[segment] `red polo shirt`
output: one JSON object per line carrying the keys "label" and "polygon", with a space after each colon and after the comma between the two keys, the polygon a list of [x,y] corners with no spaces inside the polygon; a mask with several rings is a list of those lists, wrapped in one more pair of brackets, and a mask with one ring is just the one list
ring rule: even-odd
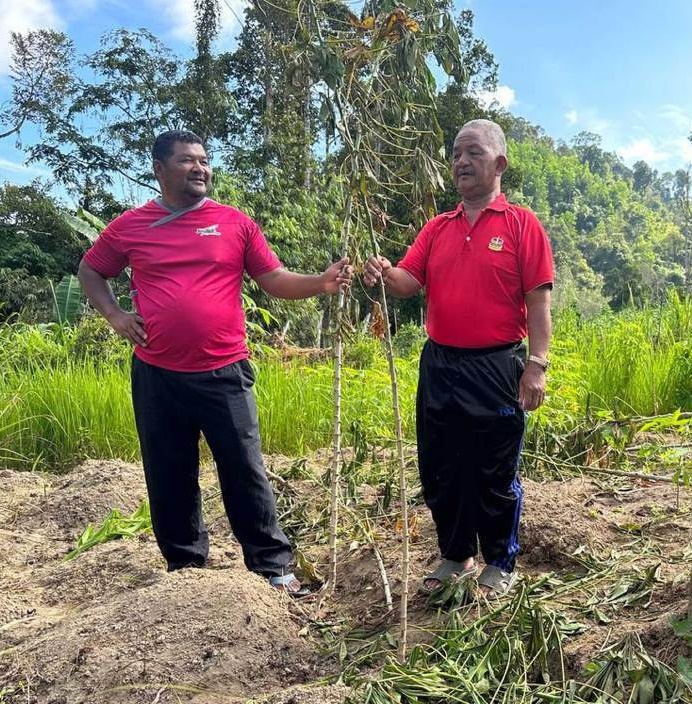
{"label": "red polo shirt", "polygon": [[237,209],[207,199],[198,207],[175,216],[154,201],[129,211],[114,220],[103,232],[84,257],[88,265],[106,278],[117,276],[126,266],[132,267],[131,290],[134,307],[143,319],[148,338],[146,347],[135,346],[136,356],[149,364],[175,371],[197,372],[215,369],[248,356],[245,338],[245,319],[241,304],[241,290],[244,270],[256,277],[281,266],[256,223]]}
{"label": "red polo shirt", "polygon": [[406,270],[426,289],[428,334],[436,343],[463,348],[479,348],[496,346],[521,340],[527,335],[525,294],[544,284],[552,284],[554,278],[552,254],[548,237],[535,215],[527,209],[508,203],[503,193],[481,212],[473,225],[469,224],[462,204],[455,210],[437,216],[425,225],[398,266]]}

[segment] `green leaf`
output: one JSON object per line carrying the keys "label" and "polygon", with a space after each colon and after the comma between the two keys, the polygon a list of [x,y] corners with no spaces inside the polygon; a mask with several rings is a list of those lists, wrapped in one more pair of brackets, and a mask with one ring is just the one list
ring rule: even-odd
{"label": "green leaf", "polygon": [[671,623],[675,634],[687,640],[692,640],[692,620],[685,618],[681,619],[673,620]]}
{"label": "green leaf", "polygon": [[113,509],[97,529],[89,523],[78,539],[75,548],[68,553],[64,559],[69,560],[98,544],[121,538],[129,538],[146,531],[151,530],[151,520],[149,503],[145,500],[131,516],[122,516],[117,509]]}
{"label": "green leaf", "polygon": [[649,675],[647,674],[636,684],[636,702],[639,704],[653,704],[654,700],[655,688],[654,684]]}
{"label": "green leaf", "polygon": [[607,624],[611,622],[611,619],[601,610],[594,606],[590,613],[595,619],[599,624]]}
{"label": "green leaf", "polygon": [[81,207],[76,211],[77,218],[80,218],[85,221],[100,233],[106,228],[106,223],[99,218]]}
{"label": "green leaf", "polygon": [[80,315],[82,307],[82,294],[80,285],[78,279],[72,275],[66,275],[59,283],[56,289],[51,281],[50,286],[53,299],[53,311],[55,320],[61,324],[74,323]]}
{"label": "green leaf", "polygon": [[62,212],[61,215],[64,222],[73,229],[88,239],[93,244],[101,231],[101,229],[97,229],[88,222],[83,219],[74,216],[69,213]]}
{"label": "green leaf", "polygon": [[680,676],[683,680],[688,686],[692,686],[692,661],[685,657],[679,656],[677,663],[677,670]]}

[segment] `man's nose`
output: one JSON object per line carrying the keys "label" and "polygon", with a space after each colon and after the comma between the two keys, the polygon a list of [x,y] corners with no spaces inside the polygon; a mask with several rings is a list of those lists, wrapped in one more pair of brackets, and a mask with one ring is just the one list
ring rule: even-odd
{"label": "man's nose", "polygon": [[459,156],[458,161],[457,163],[461,165],[468,165],[470,162],[468,154],[464,152],[462,152]]}

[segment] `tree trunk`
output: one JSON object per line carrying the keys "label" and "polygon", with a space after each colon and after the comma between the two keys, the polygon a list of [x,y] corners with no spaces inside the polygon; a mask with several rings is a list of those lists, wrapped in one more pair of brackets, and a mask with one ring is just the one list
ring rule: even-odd
{"label": "tree trunk", "polygon": [[263,146],[267,149],[270,145],[272,141],[273,100],[273,89],[271,72],[270,68],[271,44],[271,35],[269,29],[265,27],[262,32],[265,61],[264,82],[265,112],[263,118]]}

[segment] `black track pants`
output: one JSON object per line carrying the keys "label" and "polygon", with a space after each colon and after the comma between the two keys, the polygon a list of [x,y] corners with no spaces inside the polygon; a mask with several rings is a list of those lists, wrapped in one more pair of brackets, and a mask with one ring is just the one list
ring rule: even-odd
{"label": "black track pants", "polygon": [[519,548],[518,528],[522,499],[522,490],[517,473],[519,457],[525,425],[525,416],[518,404],[518,384],[524,366],[525,350],[522,343],[482,350],[466,350],[439,345],[429,340],[422,351],[417,399],[417,434],[420,475],[425,499],[436,524],[441,555],[449,560],[461,561],[476,555],[479,542],[485,562],[509,571],[513,570]]}
{"label": "black track pants", "polygon": [[200,431],[204,434],[216,463],[224,505],[233,531],[242,547],[246,566],[251,570],[268,576],[283,574],[292,557],[289,542],[277,524],[275,498],[266,476],[261,453],[256,404],[252,390],[254,378],[250,364],[243,360],[210,372],[186,373],[169,371],[145,363],[134,356],[132,370],[132,397],[141,448],[154,531],[159,547],[171,570],[190,565],[202,566],[208,555],[208,535],[202,519],[200,490],[198,485]]}

